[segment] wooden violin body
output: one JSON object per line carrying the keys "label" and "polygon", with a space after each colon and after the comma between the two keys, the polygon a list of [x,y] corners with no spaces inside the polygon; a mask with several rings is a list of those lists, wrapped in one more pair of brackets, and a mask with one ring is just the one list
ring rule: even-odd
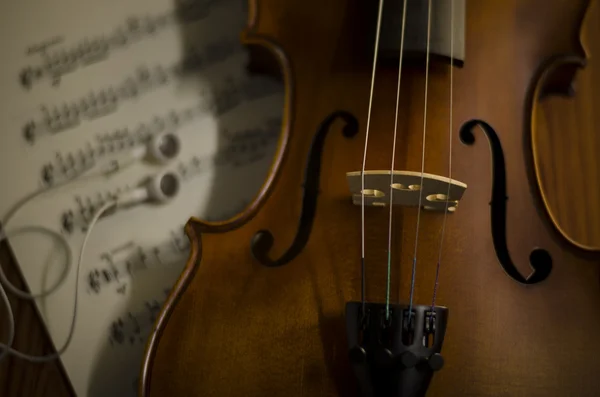
{"label": "wooden violin body", "polygon": [[[542,67],[536,86],[531,123],[531,142],[535,174],[544,206],[554,227],[570,244],[587,251],[600,252],[600,184],[596,181],[600,180],[600,114],[597,107],[600,90],[600,63],[597,58],[600,52],[600,2],[593,0],[582,24],[581,35],[582,46],[569,53],[558,54]],[[574,85],[569,85],[567,91],[551,87],[558,76],[572,76],[575,71]]]}
{"label": "wooden violin body", "polygon": [[[361,396],[350,361],[346,322],[346,303],[361,300],[361,211],[350,195],[346,173],[362,169],[372,64],[360,49],[369,46],[367,31],[375,18],[372,2],[340,0],[316,1],[251,0],[250,21],[242,39],[257,54],[270,54],[286,85],[284,118],[278,151],[269,175],[255,201],[238,217],[218,225],[191,218],[185,229],[193,245],[189,261],[165,305],[147,347],[140,384],[141,396]],[[523,131],[528,115],[528,86],[544,60],[577,47],[580,23],[589,3],[583,0],[487,0],[466,2],[464,66],[454,69],[452,177],[468,186],[455,212],[447,216],[437,301],[450,310],[443,348],[444,367],[434,375],[426,396],[492,397],[597,396],[600,389],[600,339],[594,337],[600,327],[600,268],[598,260],[577,257],[559,245],[541,217],[528,176]],[[424,112],[425,67],[418,64],[402,68],[395,170],[420,171]],[[441,176],[448,175],[450,95],[449,65],[432,61],[429,72],[425,159],[425,172]],[[366,170],[390,170],[398,68],[382,64],[376,74]],[[365,209],[366,301],[385,303],[387,275],[388,207],[370,206]],[[391,286],[393,303],[408,301],[418,211],[413,207],[394,208]],[[443,214],[421,211],[415,303],[431,305]]]}

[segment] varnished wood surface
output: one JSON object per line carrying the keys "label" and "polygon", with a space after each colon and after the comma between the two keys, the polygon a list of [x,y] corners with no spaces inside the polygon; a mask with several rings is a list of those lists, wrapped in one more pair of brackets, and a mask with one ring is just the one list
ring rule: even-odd
{"label": "varnished wood surface", "polygon": [[[59,361],[54,361],[41,364],[28,362],[11,355],[0,362],[0,397],[74,397],[75,395]],[[13,348],[29,354],[39,356],[54,353],[55,351],[33,302],[16,298],[9,293],[9,297],[14,313],[16,325],[15,339]],[[25,286],[19,272],[3,242],[0,246],[0,261],[9,280],[18,288],[24,290]],[[1,304],[0,313],[0,336],[3,343],[7,342],[6,321],[6,308]]]}
{"label": "varnished wood surface", "polygon": [[570,242],[580,248],[600,252],[600,75],[600,2],[595,0],[591,4],[581,31],[581,39],[585,51],[579,56],[587,64],[577,73],[574,86],[574,96],[546,96],[539,104],[534,115],[532,133],[532,143],[538,180],[543,199],[550,217],[557,230]]}
{"label": "varnished wood surface", "polygon": [[[213,234],[214,227],[192,218],[185,229],[194,244],[188,263],[156,325],[156,332],[149,342],[140,385],[143,396],[358,396],[358,390],[348,363],[344,318],[344,302],[360,299],[360,212],[349,196],[344,173],[361,169],[370,78],[370,59],[357,60],[366,17],[359,0],[299,1],[259,0],[254,23],[248,37],[266,36],[280,44],[292,66],[286,82],[293,91],[289,136],[284,128],[280,153],[286,151],[269,194],[258,198],[265,201],[259,212],[241,227],[223,234]],[[446,366],[434,378],[427,397],[499,397],[597,396],[600,389],[600,340],[595,336],[600,326],[600,262],[564,251],[535,208],[536,195],[528,179],[528,156],[523,147],[527,90],[542,61],[558,53],[570,52],[579,45],[577,38],[586,0],[493,0],[468,2],[465,67],[455,72],[453,177],[469,185],[457,211],[448,218],[437,303],[450,308],[449,323],[443,350]],[[281,255],[293,239],[300,212],[304,164],[316,126],[327,115],[337,109],[349,110],[360,119],[361,133],[351,141],[343,137],[337,124],[325,143],[317,214],[310,239],[302,253],[291,264],[278,268],[264,268],[250,255],[250,240],[258,230],[268,229],[275,235],[274,257]],[[508,206],[507,237],[510,253],[522,273],[527,274],[529,252],[538,246],[548,249],[555,263],[549,280],[527,288],[506,277],[494,253],[490,224],[491,167],[489,146],[483,134],[477,134],[475,146],[462,146],[455,131],[471,118],[481,118],[497,129],[507,162]],[[396,169],[420,170],[423,124],[424,68],[405,68],[403,73]],[[436,66],[430,71],[425,172],[446,175],[448,158],[449,75],[447,66]],[[393,68],[378,71],[366,169],[388,169],[391,153],[397,71]],[[366,209],[367,297],[371,302],[385,300],[387,228],[387,208]],[[407,302],[417,213],[414,209],[395,209],[392,298]],[[424,213],[421,218],[415,303],[430,304],[438,251],[441,222],[440,214]]]}

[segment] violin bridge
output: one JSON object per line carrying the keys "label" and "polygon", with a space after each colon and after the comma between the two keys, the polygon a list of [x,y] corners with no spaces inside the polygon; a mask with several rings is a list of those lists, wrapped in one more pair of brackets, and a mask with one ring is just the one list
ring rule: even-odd
{"label": "violin bridge", "polygon": [[[419,201],[422,189],[421,207],[426,210],[437,211],[445,211],[447,205],[448,212],[454,212],[468,185],[459,181],[445,177],[432,174],[408,171],[394,171],[392,183],[393,192],[392,197],[392,205],[415,207],[419,206]],[[364,182],[365,189],[364,193],[366,206],[386,206],[390,204],[390,170],[385,171],[365,171]],[[361,171],[347,172],[347,179],[354,204],[360,206],[362,202],[361,187]],[[449,184],[450,188],[448,193]]]}

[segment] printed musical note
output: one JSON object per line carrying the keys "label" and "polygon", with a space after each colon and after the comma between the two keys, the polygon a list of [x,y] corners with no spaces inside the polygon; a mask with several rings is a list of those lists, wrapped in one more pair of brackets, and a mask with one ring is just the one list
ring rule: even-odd
{"label": "printed musical note", "polygon": [[[172,110],[165,114],[152,116],[152,119],[140,123],[132,128],[124,127],[118,128],[112,132],[97,134],[95,144],[88,142],[76,152],[62,154],[56,152],[54,160],[43,165],[41,169],[41,179],[43,184],[47,186],[78,176],[96,162],[131,149],[137,145],[144,144],[153,136],[164,131],[176,132],[189,125],[200,117],[207,115],[206,108],[216,108],[222,111],[226,109],[229,111],[233,110],[232,103],[238,106],[245,101],[252,101],[279,93],[269,82],[255,79],[238,82],[228,77],[223,84],[217,88],[214,95],[216,104],[202,104],[177,110]],[[277,134],[281,126],[281,119],[267,120],[266,130]],[[263,130],[255,133],[261,136],[263,146],[272,138],[272,134],[266,134]],[[231,148],[235,152],[236,148]]]}
{"label": "printed musical note", "polygon": [[[40,107],[41,115],[25,124],[23,128],[23,136],[28,143],[33,144],[39,136],[47,134],[55,134],[77,127],[84,121],[92,121],[117,111],[120,105],[130,101],[135,101],[139,98],[179,78],[190,69],[206,68],[223,61],[241,51],[240,47],[231,38],[207,45],[202,51],[191,50],[183,60],[169,67],[158,65],[151,67],[144,65],[140,66],[132,73],[116,84],[90,93],[78,99],[66,102],[60,105],[44,105]],[[225,93],[232,95],[229,91]]]}
{"label": "printed musical note", "polygon": [[19,75],[20,83],[24,89],[31,89],[35,83],[46,80],[50,81],[54,87],[58,86],[64,76],[77,70],[108,59],[114,53],[120,50],[125,50],[147,38],[154,36],[177,22],[186,24],[200,21],[208,16],[211,8],[218,4],[223,5],[227,0],[193,0],[178,2],[177,8],[173,11],[152,16],[152,15],[129,17],[110,32],[90,38],[85,38],[69,48],[62,48],[49,52],[50,44],[56,45],[60,42],[55,38],[46,43],[30,48],[25,52],[30,55],[38,53],[42,58],[41,64],[27,66],[22,69]]}
{"label": "printed musical note", "polygon": [[115,261],[114,249],[109,252],[105,252],[100,255],[103,264],[89,271],[87,278],[88,293],[99,294],[103,289],[113,285],[116,293],[124,295],[129,281],[141,272],[150,269],[162,268],[168,269],[183,262],[189,254],[189,243],[181,225],[179,229],[170,231],[168,241],[149,247],[142,247],[132,242],[118,248],[119,256],[124,258]]}
{"label": "printed musical note", "polygon": [[111,325],[108,334],[109,343],[113,347],[125,345],[137,345],[144,344],[160,312],[162,306],[165,300],[152,299],[144,302],[144,308],[136,313],[129,312],[124,316],[117,318]]}
{"label": "printed musical note", "polygon": [[170,235],[171,239],[171,243],[172,243],[175,250],[183,253],[188,251],[190,247],[190,242],[186,235],[183,232],[183,227],[178,231],[171,231]]}
{"label": "printed musical note", "polygon": [[117,268],[113,260],[113,255],[109,253],[104,253],[99,257],[108,264],[101,271],[102,276],[105,283],[109,283],[113,281],[119,282],[119,276],[120,272]]}
{"label": "printed musical note", "polygon": [[111,326],[109,341],[110,340],[111,345],[117,344],[121,344],[124,342],[125,338],[125,334],[123,330],[125,326],[125,325],[122,320],[120,318],[113,322]]}
{"label": "printed musical note", "polygon": [[[49,186],[78,175],[96,162],[133,149],[136,145],[145,145],[152,136],[167,130],[173,133],[188,125],[202,113],[198,106],[186,108],[177,111],[173,110],[163,115],[156,115],[150,120],[141,122],[133,128],[123,127],[110,132],[97,134],[95,138],[96,142],[88,142],[77,151],[63,154],[57,152],[54,160],[43,165],[41,171],[41,177],[44,185]],[[65,157],[73,158],[68,165],[63,161]],[[177,123],[173,122],[177,118]]]}
{"label": "printed musical note", "polygon": [[100,274],[98,270],[93,270],[88,274],[88,278],[87,279],[88,285],[91,291],[98,293],[100,290]]}
{"label": "printed musical note", "polygon": [[28,46],[24,53],[27,55],[31,55],[45,51],[49,48],[63,43],[65,39],[64,36],[54,36],[54,37],[32,45]]}
{"label": "printed musical note", "polygon": [[77,208],[64,210],[60,217],[61,221],[61,227],[63,231],[69,234],[73,233],[75,227],[80,228],[81,232],[85,232],[87,229],[87,225],[94,215],[96,210],[104,205],[108,200],[113,200],[121,193],[132,189],[132,185],[126,185],[123,187],[118,187],[110,190],[99,192],[92,196],[88,196],[82,197],[77,194],[74,198]]}
{"label": "printed musical note", "polygon": [[139,67],[132,76],[128,76],[115,86],[111,86],[89,94],[67,103],[52,106],[42,105],[41,110],[42,115],[36,119],[27,122],[23,128],[24,137],[30,143],[34,143],[37,137],[42,134],[55,134],[75,127],[85,120],[90,121],[117,111],[119,105],[127,101],[134,100],[152,90],[164,85],[168,82],[167,70],[159,65],[151,69],[146,66]]}

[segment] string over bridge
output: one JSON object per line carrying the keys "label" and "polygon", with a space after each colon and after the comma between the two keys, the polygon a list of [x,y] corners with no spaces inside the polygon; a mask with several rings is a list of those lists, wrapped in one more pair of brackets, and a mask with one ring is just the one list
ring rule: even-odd
{"label": "string over bridge", "polygon": [[[433,174],[408,171],[393,171],[392,187],[394,191],[392,197],[392,205],[412,207],[419,206],[419,200],[420,190],[423,189],[423,200],[421,205],[423,209],[442,212],[446,210],[446,204],[448,200],[448,212],[454,212],[468,185],[459,181],[445,177]],[[365,171],[365,206],[385,206],[390,205],[389,189],[390,185],[390,170]],[[361,171],[347,172],[347,180],[354,204],[361,206]]]}

